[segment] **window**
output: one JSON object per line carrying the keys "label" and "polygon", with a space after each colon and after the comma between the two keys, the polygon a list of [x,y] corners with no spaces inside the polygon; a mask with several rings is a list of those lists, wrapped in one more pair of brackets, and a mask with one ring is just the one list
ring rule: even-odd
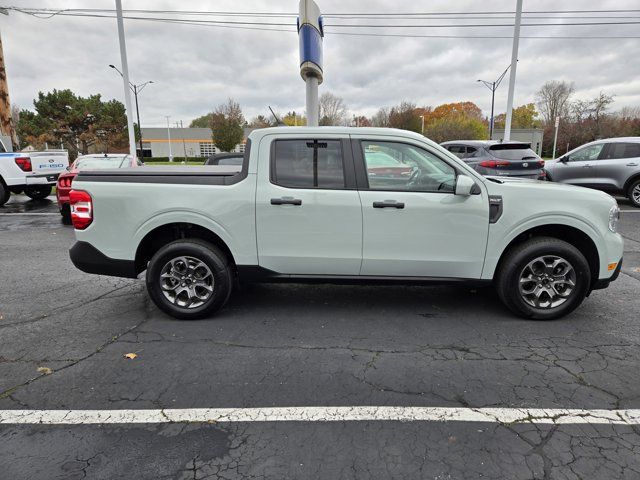
{"label": "window", "polygon": [[272,162],[272,181],[281,186],[295,188],[314,188],[341,189],[345,188],[345,178],[343,164],[343,156],[341,142],[337,140],[315,140],[276,140]]}
{"label": "window", "polygon": [[604,158],[607,159],[620,159],[633,158],[640,157],[640,143],[611,143],[606,154]]}
{"label": "window", "polygon": [[452,145],[447,147],[448,150],[455,155],[460,158],[464,158],[466,155],[466,147],[464,146],[456,145]]}
{"label": "window", "polygon": [[[390,142],[377,142],[363,141],[362,144],[370,190],[384,190],[430,192],[455,192],[456,172],[454,168],[433,154],[421,148],[409,144]],[[383,165],[379,165],[383,157],[389,160]]]}
{"label": "window", "polygon": [[597,160],[605,144],[596,144],[582,148],[571,154],[567,158],[567,162],[584,161],[588,161]]}
{"label": "window", "polygon": [[477,148],[469,146],[466,146],[467,150],[466,154],[464,158],[471,158],[476,156],[477,152]]}
{"label": "window", "polygon": [[200,152],[200,156],[207,157],[219,152],[219,151],[215,146],[213,142],[200,142],[199,145]]}

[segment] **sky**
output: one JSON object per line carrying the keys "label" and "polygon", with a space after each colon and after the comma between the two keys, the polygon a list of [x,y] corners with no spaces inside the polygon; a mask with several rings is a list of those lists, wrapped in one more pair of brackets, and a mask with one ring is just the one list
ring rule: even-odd
{"label": "sky", "polygon": [[[299,74],[298,41],[293,17],[257,19],[261,21],[292,24],[291,32],[236,29],[196,25],[185,25],[124,19],[131,80],[137,84],[153,80],[139,96],[142,126],[166,126],[165,115],[170,115],[172,123],[181,120],[186,124],[232,97],[239,102],[248,120],[259,114],[269,116],[268,105],[281,114],[291,111],[304,113],[305,85]],[[429,38],[337,35],[336,31],[404,35],[489,35],[511,37],[514,27],[468,28],[352,28],[330,27],[330,23],[395,24],[454,24],[482,22],[512,24],[513,19],[485,20],[462,20],[458,18],[433,20],[345,19],[325,18],[327,26],[324,42],[324,79],[319,94],[329,91],[343,98],[351,114],[373,115],[380,107],[392,106],[406,100],[423,107],[461,101],[474,101],[488,116],[491,104],[491,92],[476,80],[495,80],[510,63],[512,46],[511,38]],[[100,93],[104,98],[124,101],[122,80],[109,64],[120,66],[116,19],[55,16],[44,20],[13,11],[7,16],[0,16],[0,25],[12,105],[31,110],[38,92],[69,88],[81,96]],[[535,93],[547,80],[563,80],[575,83],[575,98],[588,99],[601,91],[614,96],[613,110],[640,104],[640,39],[545,39],[521,38],[514,104],[519,105],[535,101]],[[514,11],[516,0],[410,0],[316,0],[323,13],[394,13]],[[180,0],[122,0],[124,9],[180,10],[239,12],[297,12],[298,0]],[[522,36],[640,36],[640,25],[564,26],[551,24],[558,20],[526,18],[522,23],[542,23],[542,26],[523,27]],[[575,0],[524,0],[524,11],[640,8],[636,0],[605,0],[594,2]],[[43,8],[87,8],[88,2],[79,0],[14,0],[6,5],[0,0],[0,6]],[[496,92],[496,113],[506,111],[508,76]],[[108,0],[91,0],[90,7],[113,9],[115,2]],[[640,21],[640,11],[621,15],[624,21]]]}

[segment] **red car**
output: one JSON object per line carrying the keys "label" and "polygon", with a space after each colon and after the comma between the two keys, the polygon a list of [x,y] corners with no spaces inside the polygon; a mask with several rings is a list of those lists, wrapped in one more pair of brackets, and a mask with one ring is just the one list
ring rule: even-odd
{"label": "red car", "polygon": [[79,156],[67,169],[67,172],[60,174],[57,181],[56,189],[56,193],[59,209],[65,224],[71,224],[69,194],[72,188],[72,182],[80,170],[114,169],[141,166],[141,162],[133,160],[131,156],[127,154],[94,154],[90,155]]}

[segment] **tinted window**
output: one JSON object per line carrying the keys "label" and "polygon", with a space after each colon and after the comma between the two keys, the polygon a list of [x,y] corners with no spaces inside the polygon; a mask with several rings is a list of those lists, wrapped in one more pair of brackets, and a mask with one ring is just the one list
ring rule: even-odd
{"label": "tinted window", "polygon": [[497,144],[489,147],[489,150],[492,156],[499,159],[508,160],[513,160],[536,159],[538,158],[537,154],[526,144],[518,145],[520,144]]}
{"label": "tinted window", "polygon": [[640,157],[640,143],[611,143],[605,157],[607,159],[620,159]]}
{"label": "tinted window", "polygon": [[218,161],[218,165],[242,165],[243,163],[243,158],[241,157],[232,157],[228,158],[223,158]]}
{"label": "tinted window", "polygon": [[274,158],[272,159],[273,171],[272,179],[276,184],[287,187],[300,188],[322,188],[339,189],[345,187],[342,149],[340,140],[276,140]]}
{"label": "tinted window", "polygon": [[452,145],[447,147],[448,150],[460,158],[464,158],[464,157],[466,153],[466,147],[457,145]]}
{"label": "tinted window", "polygon": [[571,162],[580,161],[588,161],[597,160],[605,144],[597,144],[584,147],[571,154],[567,157],[567,161]]}
{"label": "tinted window", "polygon": [[[454,168],[438,157],[431,153],[416,146],[402,143],[388,142],[377,142],[363,141],[362,144],[370,190],[390,190],[428,192],[453,192],[455,187],[456,173]],[[377,166],[377,159],[381,154],[396,160],[396,164],[383,167]]]}

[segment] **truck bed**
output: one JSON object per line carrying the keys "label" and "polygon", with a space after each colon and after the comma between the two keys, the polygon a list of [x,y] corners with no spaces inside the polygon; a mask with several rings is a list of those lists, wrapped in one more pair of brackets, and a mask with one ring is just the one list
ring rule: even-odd
{"label": "truck bed", "polygon": [[81,171],[78,175],[76,181],[122,183],[152,183],[185,184],[230,185],[236,183],[246,177],[246,171],[239,166],[185,166],[183,167],[144,167],[102,170],[93,170]]}

